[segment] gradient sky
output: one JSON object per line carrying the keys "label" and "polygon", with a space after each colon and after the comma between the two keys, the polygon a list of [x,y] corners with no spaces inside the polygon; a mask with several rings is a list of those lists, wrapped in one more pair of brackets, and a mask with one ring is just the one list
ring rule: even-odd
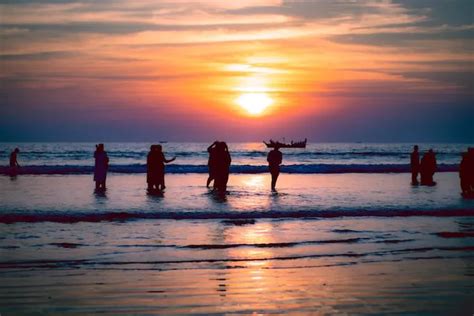
{"label": "gradient sky", "polygon": [[[307,137],[311,141],[429,141],[474,142],[474,4],[473,0],[313,1],[245,0],[233,1],[132,1],[0,0],[0,141],[210,141],[217,139],[244,141],[286,137],[295,139]],[[267,108],[257,116],[242,108],[242,98],[255,102],[266,102]]]}

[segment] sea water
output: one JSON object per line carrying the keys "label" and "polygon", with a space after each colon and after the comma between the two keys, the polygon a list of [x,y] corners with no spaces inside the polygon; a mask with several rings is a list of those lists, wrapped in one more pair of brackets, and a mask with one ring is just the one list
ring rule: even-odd
{"label": "sea water", "polygon": [[[305,149],[280,149],[283,153],[283,162],[282,171],[289,173],[336,173],[359,172],[408,172],[409,156],[412,150],[413,144],[338,143],[309,143]],[[11,151],[16,147],[20,148],[19,160],[21,165],[25,167],[19,172],[34,174],[54,174],[91,173],[94,162],[93,155],[95,148],[95,143],[0,143],[0,161],[4,161],[4,166],[8,165],[8,158]],[[167,168],[167,173],[207,173],[207,166],[208,156],[207,147],[211,144],[203,143],[162,143],[165,154],[169,157],[176,156],[177,160]],[[146,171],[146,157],[151,143],[106,143],[106,150],[110,159],[110,171],[124,173],[142,173]],[[267,172],[266,156],[269,151],[263,143],[228,143],[232,159],[231,173],[262,173]],[[435,150],[440,171],[452,171],[456,170],[461,158],[461,153],[467,150],[469,144],[428,144],[419,144],[421,154],[431,148]],[[0,173],[5,173],[9,170],[0,167]]]}
{"label": "sea water", "polygon": [[277,184],[278,193],[270,192],[270,179],[265,162],[267,150],[263,144],[229,144],[233,167],[226,196],[215,195],[205,187],[207,167],[207,144],[163,143],[166,157],[178,156],[176,162],[167,166],[166,189],[161,195],[151,195],[146,192],[145,162],[149,144],[125,143],[105,144],[112,164],[105,193],[95,193],[92,172],[94,144],[39,143],[23,144],[1,144],[1,153],[6,165],[9,152],[16,146],[20,147],[19,161],[24,172],[14,177],[0,175],[0,314],[31,314],[78,315],[104,313],[118,315],[262,313],[347,314],[473,314],[474,201],[461,198],[457,170],[461,152],[466,150],[469,144],[419,144],[421,152],[433,147],[443,171],[435,175],[436,186],[411,186],[408,165],[412,144],[310,144],[307,149],[284,149],[284,169]]}

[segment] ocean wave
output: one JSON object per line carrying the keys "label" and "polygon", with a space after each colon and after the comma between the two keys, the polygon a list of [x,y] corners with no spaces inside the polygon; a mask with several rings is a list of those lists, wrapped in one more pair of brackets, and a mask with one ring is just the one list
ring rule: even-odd
{"label": "ocean wave", "polygon": [[[407,164],[295,164],[291,165],[281,165],[281,172],[293,174],[315,174],[322,173],[326,174],[335,173],[401,173],[410,172],[410,166]],[[43,175],[52,174],[60,175],[75,174],[92,174],[94,170],[94,166],[74,165],[32,165],[22,167],[17,170],[17,174]],[[200,173],[208,173],[208,165],[173,164],[166,167],[166,172],[173,174]],[[251,174],[268,173],[268,165],[232,165],[229,172],[236,174]],[[125,165],[110,165],[109,172],[114,173],[133,174],[146,173],[146,165],[142,164],[129,164]],[[451,172],[458,171],[458,164],[440,164],[438,167],[438,172]],[[0,169],[0,174],[8,175],[12,172],[9,167],[3,166]]]}
{"label": "ocean wave", "polygon": [[[452,257],[446,254],[433,256],[415,256],[421,254],[428,254],[434,251],[451,252],[460,254],[465,258],[473,258],[469,253],[474,251],[474,247],[468,246],[435,246],[431,247],[417,247],[392,250],[392,249],[361,252],[352,252],[310,253],[309,254],[289,255],[261,257],[230,257],[177,259],[171,260],[130,260],[126,261],[114,260],[80,259],[66,259],[12,260],[0,261],[0,269],[23,268],[63,268],[72,267],[77,268],[83,266],[89,267],[108,266],[121,266],[152,265],[175,264],[195,264],[225,262],[245,262],[268,261],[276,260],[280,261],[304,259],[329,258],[335,258],[340,257],[347,258],[377,258],[376,261],[373,259],[369,262],[380,262],[383,257],[392,257],[392,261],[394,255],[405,255],[404,260],[433,259],[443,259]],[[134,271],[138,268],[134,266]],[[343,264],[352,264],[347,262]]]}
{"label": "ocean wave", "polygon": [[194,211],[172,212],[168,211],[154,212],[147,211],[127,212],[106,212],[102,213],[80,212],[71,212],[67,211],[63,212],[44,211],[34,212],[4,212],[0,214],[0,223],[7,224],[11,224],[21,222],[28,222],[30,223],[39,222],[73,223],[84,222],[122,222],[138,220],[164,220],[168,219],[179,220],[189,220],[206,219],[215,220],[244,219],[269,219],[292,218],[296,219],[317,218],[363,217],[406,217],[419,216],[442,217],[451,217],[474,216],[474,209],[449,209],[427,210],[368,210],[348,209],[335,211],[310,210],[298,211],[293,210],[283,211],[274,211],[216,212]]}
{"label": "ocean wave", "polygon": [[[342,159],[355,158],[353,159],[367,158],[390,157],[401,159],[402,158],[409,158],[410,152],[394,151],[311,151],[306,150],[302,151],[285,151],[284,155],[288,157],[311,158],[322,158],[326,157],[334,159],[337,158]],[[93,159],[93,151],[22,151],[21,156],[28,159],[67,159],[82,160]],[[149,151],[114,151],[107,151],[109,157],[118,159],[123,158],[145,159]],[[232,156],[236,158],[243,157],[255,158],[264,157],[268,154],[268,150],[254,150],[252,151],[231,151]],[[208,151],[184,151],[168,151],[169,155],[180,157],[208,157]],[[460,152],[437,152],[437,157],[447,157],[451,158],[460,156]],[[9,153],[7,152],[0,152],[0,157],[7,158]]]}

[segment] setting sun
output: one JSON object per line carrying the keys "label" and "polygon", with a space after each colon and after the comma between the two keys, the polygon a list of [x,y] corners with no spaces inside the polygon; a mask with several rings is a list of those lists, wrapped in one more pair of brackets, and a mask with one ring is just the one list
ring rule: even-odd
{"label": "setting sun", "polygon": [[251,115],[258,115],[262,113],[269,106],[274,102],[266,93],[245,93],[241,95],[236,101],[238,105],[239,105],[244,109]]}

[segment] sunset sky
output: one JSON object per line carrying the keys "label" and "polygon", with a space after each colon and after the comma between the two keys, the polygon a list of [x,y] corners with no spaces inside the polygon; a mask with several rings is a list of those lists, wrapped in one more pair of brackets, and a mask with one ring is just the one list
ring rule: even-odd
{"label": "sunset sky", "polygon": [[211,141],[215,139],[244,141],[286,137],[297,139],[306,137],[311,141],[435,141],[474,142],[474,2],[441,0],[359,1],[280,1],[276,0],[204,1],[132,1],[0,0],[0,141],[149,141],[158,140],[181,141]]}

